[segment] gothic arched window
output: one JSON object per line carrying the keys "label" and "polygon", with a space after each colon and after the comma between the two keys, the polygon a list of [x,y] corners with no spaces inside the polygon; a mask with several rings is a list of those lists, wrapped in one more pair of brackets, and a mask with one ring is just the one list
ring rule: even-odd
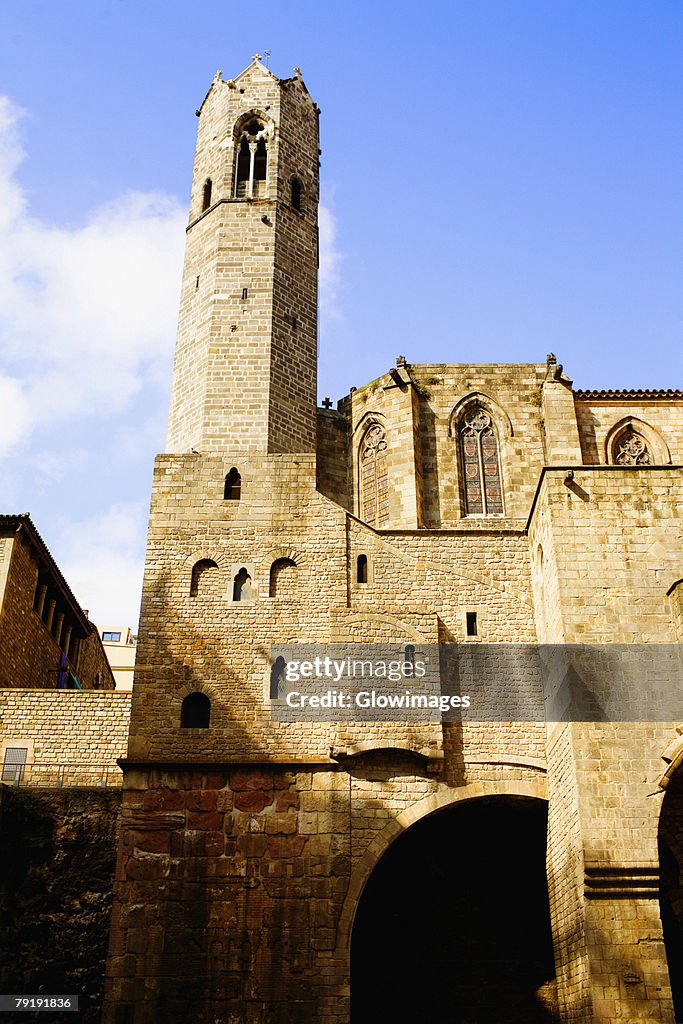
{"label": "gothic arched window", "polygon": [[387,443],[383,428],[378,423],[368,429],[361,444],[359,453],[360,467],[360,504],[361,516],[369,525],[381,528],[387,524],[389,518],[388,497]]}
{"label": "gothic arched window", "polygon": [[467,411],[461,423],[460,436],[466,515],[487,515],[502,514],[504,510],[497,436],[491,417],[482,407],[477,406]]}
{"label": "gothic arched window", "polygon": [[251,596],[251,577],[246,567],[242,567],[235,576],[233,582],[233,602],[249,600]]}
{"label": "gothic arched window", "polygon": [[645,465],[652,465],[652,459],[645,438],[629,425],[615,439],[613,451],[613,460],[615,464],[628,466]]}
{"label": "gothic arched window", "polygon": [[267,169],[267,147],[265,134],[266,130],[264,125],[260,120],[253,118],[247,122],[239,136],[237,148],[235,186],[235,198],[259,198],[264,196],[266,191]]}

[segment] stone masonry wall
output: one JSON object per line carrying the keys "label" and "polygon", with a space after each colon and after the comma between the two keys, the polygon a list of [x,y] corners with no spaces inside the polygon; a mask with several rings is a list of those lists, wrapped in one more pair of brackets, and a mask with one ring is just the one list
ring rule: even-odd
{"label": "stone masonry wall", "polygon": [[35,785],[54,785],[58,779],[63,785],[90,784],[105,780],[108,785],[121,785],[122,777],[115,759],[125,756],[130,716],[131,693],[124,691],[97,691],[5,689],[0,691],[0,763],[7,747],[27,747],[29,751],[22,784]]}
{"label": "stone masonry wall", "polygon": [[681,465],[683,461],[683,401],[674,399],[646,400],[585,399],[576,397],[575,401],[576,415],[579,426],[584,463],[589,465],[604,464],[609,461],[606,443],[610,433],[616,425],[626,420],[633,420],[636,430],[639,423],[646,424],[657,433],[668,449],[668,456],[663,461]]}
{"label": "stone masonry wall", "polygon": [[544,797],[543,775],[538,769],[472,766],[455,790],[423,772],[413,759],[397,752],[358,759],[348,771],[335,767],[317,770],[262,765],[144,771],[129,769],[124,800],[104,1024],[151,1024],[161,1019],[179,1023],[191,1013],[195,1020],[269,1021],[273,1024],[348,1024],[348,982],[351,924],[367,873],[394,837],[413,820],[459,800],[497,794]]}
{"label": "stone masonry wall", "polygon": [[17,790],[2,786],[0,792],[0,987],[4,993],[79,995],[79,1013],[67,1015],[23,1012],[19,1015],[6,1014],[8,1019],[36,1020],[77,1019],[85,1024],[99,1024],[108,930],[111,911],[118,817],[121,801],[121,790],[79,789],[53,791]]}

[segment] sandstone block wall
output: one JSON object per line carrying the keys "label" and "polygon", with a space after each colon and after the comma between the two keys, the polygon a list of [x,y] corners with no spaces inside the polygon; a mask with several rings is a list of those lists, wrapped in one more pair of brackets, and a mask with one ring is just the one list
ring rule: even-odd
{"label": "sandstone block wall", "polygon": [[111,785],[121,785],[122,776],[116,760],[126,754],[130,716],[131,693],[123,691],[53,691],[22,689],[0,690],[0,764],[8,747],[28,747],[27,763],[21,785],[96,785],[99,781]]}

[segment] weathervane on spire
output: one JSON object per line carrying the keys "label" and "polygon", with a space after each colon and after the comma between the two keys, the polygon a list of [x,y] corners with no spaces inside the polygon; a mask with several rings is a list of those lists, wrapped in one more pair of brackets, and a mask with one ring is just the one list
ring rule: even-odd
{"label": "weathervane on spire", "polygon": [[264,52],[266,68],[269,68],[269,60],[271,55],[271,51],[268,49],[264,49]]}

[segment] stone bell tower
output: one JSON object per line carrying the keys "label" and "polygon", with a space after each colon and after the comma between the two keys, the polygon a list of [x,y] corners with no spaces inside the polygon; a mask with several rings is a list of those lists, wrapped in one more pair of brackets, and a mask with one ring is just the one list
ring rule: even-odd
{"label": "stone bell tower", "polygon": [[167,445],[168,453],[189,452],[299,453],[315,451],[318,239],[317,224],[319,147],[318,110],[299,75],[280,81],[254,57],[251,65],[234,80],[224,81],[218,72],[198,113],[199,121],[187,237]]}

